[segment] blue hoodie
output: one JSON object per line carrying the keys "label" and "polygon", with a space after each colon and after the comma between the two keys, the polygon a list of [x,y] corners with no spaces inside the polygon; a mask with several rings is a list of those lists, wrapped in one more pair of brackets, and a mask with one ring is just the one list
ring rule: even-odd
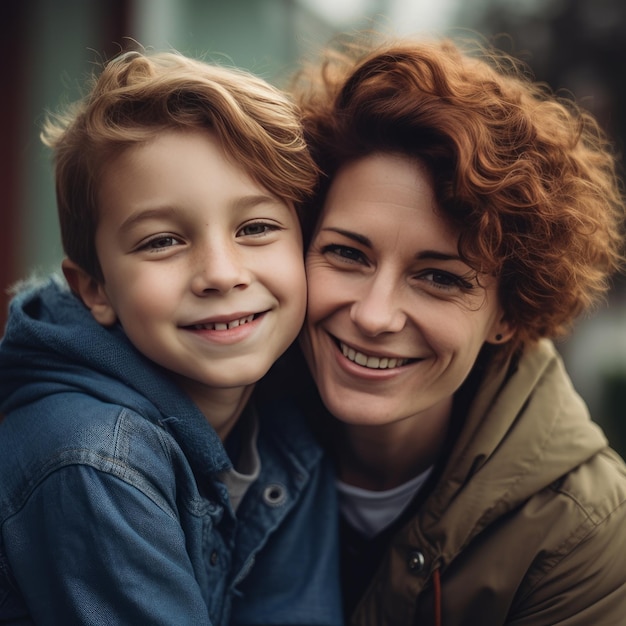
{"label": "blue hoodie", "polygon": [[235,515],[220,474],[233,467],[222,442],[194,403],[160,369],[134,349],[120,327],[104,328],[59,279],[52,279],[23,291],[13,300],[5,336],[0,343],[0,412],[6,416],[0,425],[0,622],[10,624],[199,624],[341,624],[335,494],[331,470],[299,411],[285,400],[256,408],[259,420],[258,449],[261,464],[260,477],[249,488]]}

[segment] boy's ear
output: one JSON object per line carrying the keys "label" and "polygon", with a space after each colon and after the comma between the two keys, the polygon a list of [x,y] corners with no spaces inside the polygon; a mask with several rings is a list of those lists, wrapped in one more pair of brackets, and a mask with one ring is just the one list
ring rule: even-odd
{"label": "boy's ear", "polygon": [[104,326],[112,326],[117,320],[117,316],[111,305],[102,283],[94,278],[74,262],[67,258],[62,261],[62,269],[65,277],[72,291],[78,295],[86,306],[90,309],[92,315],[97,322]]}

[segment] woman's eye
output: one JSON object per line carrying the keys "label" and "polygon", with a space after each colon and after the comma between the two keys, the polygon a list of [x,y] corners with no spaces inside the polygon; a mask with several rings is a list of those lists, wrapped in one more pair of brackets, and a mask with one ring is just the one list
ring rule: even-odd
{"label": "woman's eye", "polygon": [[360,250],[347,246],[335,244],[331,244],[323,247],[322,252],[325,254],[340,258],[343,261],[358,263],[366,262],[366,258]]}
{"label": "woman's eye", "polygon": [[267,234],[273,231],[278,230],[279,227],[276,225],[263,222],[253,222],[245,225],[237,231],[237,236],[258,236]]}
{"label": "woman's eye", "polygon": [[419,275],[419,278],[431,283],[438,288],[446,290],[457,289],[468,290],[473,288],[472,283],[468,282],[464,277],[448,272],[437,270],[426,270]]}

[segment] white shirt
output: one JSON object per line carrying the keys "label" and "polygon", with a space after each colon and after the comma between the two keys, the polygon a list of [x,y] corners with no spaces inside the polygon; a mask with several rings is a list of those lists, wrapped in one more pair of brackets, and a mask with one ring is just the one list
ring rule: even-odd
{"label": "white shirt", "polygon": [[341,513],[350,525],[368,538],[375,536],[391,524],[404,510],[426,481],[432,470],[432,467],[403,484],[389,490],[381,491],[368,490],[350,485],[339,480],[335,481],[339,498],[339,505]]}
{"label": "white shirt", "polygon": [[261,464],[257,448],[258,426],[258,418],[256,412],[253,412],[250,423],[249,436],[244,438],[242,442],[242,448],[240,456],[237,462],[237,469],[233,468],[220,474],[220,478],[228,490],[231,503],[233,510],[236,511],[247,490],[260,474]]}

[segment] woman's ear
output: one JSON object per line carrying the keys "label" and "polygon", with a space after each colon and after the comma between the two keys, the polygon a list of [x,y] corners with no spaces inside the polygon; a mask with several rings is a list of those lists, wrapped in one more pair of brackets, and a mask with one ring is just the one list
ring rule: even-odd
{"label": "woman's ear", "polygon": [[65,277],[72,291],[78,295],[89,310],[96,321],[104,326],[111,326],[117,322],[117,316],[113,308],[105,291],[102,283],[94,278],[74,262],[67,258],[62,261],[62,269]]}
{"label": "woman's ear", "polygon": [[515,328],[502,317],[493,326],[491,332],[485,342],[492,344],[501,344],[505,343],[511,339],[515,333]]}

